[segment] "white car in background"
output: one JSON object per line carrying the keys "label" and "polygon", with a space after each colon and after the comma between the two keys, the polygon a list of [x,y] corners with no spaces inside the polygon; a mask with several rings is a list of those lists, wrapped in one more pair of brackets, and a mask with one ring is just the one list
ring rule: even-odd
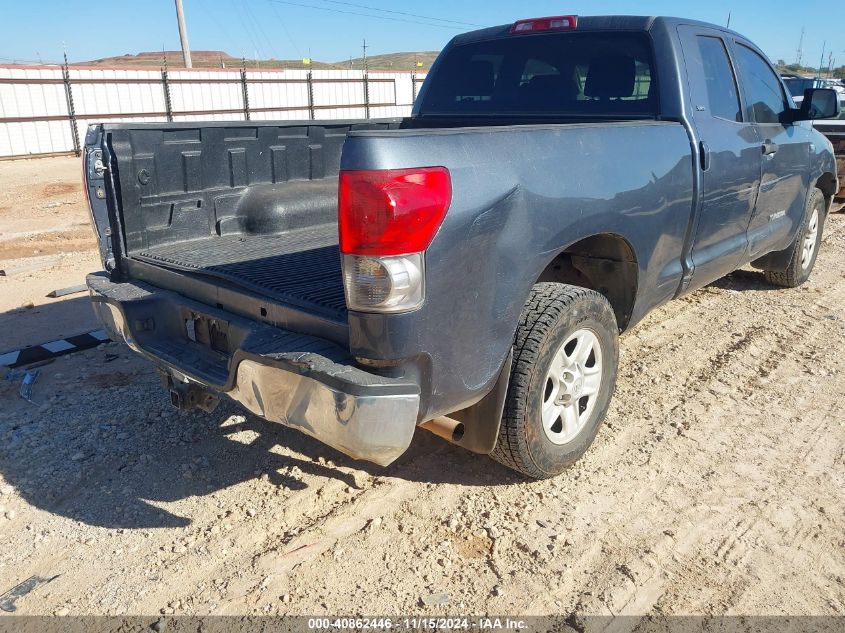
{"label": "white car in background", "polygon": [[840,80],[796,76],[798,75],[781,75],[781,78],[795,101],[798,105],[803,99],[805,89],[821,88],[827,88],[836,90],[844,100],[845,98],[845,87]]}

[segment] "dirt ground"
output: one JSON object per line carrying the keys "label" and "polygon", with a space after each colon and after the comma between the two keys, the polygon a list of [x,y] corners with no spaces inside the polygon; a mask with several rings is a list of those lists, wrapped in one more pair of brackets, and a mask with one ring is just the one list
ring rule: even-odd
{"label": "dirt ground", "polygon": [[[655,312],[622,340],[619,385],[606,424],[585,459],[556,479],[529,483],[485,457],[472,455],[420,430],[409,452],[388,469],[355,462],[298,433],[224,405],[211,415],[172,411],[152,368],[115,343],[65,357],[41,368],[31,404],[18,397],[18,382],[0,379],[0,593],[31,576],[55,577],[17,602],[20,614],[397,614],[404,613],[633,614],[845,614],[845,352],[845,214],[830,216],[816,270],[810,282],[798,290],[772,289],[754,272],[741,271]],[[44,289],[78,283],[98,265],[73,158],[0,164],[0,267],[21,256],[66,254],[55,266],[0,280],[0,352],[56,329],[84,331],[90,321],[85,294],[49,303]],[[447,593],[446,604],[426,607],[421,600]]]}
{"label": "dirt ground", "polygon": [[96,248],[81,182],[82,169],[80,158],[56,157],[30,160],[4,161],[0,166],[0,253],[0,260],[76,252]]}
{"label": "dirt ground", "polygon": [[90,330],[97,326],[87,302],[77,300],[80,295],[61,299],[51,299],[45,296],[51,291],[84,283],[86,273],[101,268],[85,197],[81,185],[81,161],[75,158],[59,157],[0,162],[0,269],[16,272],[10,276],[0,278],[0,352],[40,343]]}

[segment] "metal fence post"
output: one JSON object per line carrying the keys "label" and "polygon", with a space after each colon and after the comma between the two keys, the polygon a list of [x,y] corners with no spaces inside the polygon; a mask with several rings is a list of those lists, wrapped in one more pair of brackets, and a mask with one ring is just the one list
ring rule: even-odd
{"label": "metal fence post", "polygon": [[243,103],[244,115],[246,120],[250,120],[250,114],[249,97],[248,90],[247,77],[245,65],[245,59],[244,62],[244,66],[241,71],[241,80],[243,99]]}
{"label": "metal fence post", "polygon": [[370,118],[370,101],[369,88],[368,71],[365,70],[363,74],[364,93],[365,103],[365,118],[368,119]]}
{"label": "metal fence post", "polygon": [[307,74],[307,81],[308,103],[309,114],[311,120],[316,120],[314,104],[313,82],[312,73],[310,69]]}
{"label": "metal fence post", "polygon": [[173,117],[172,104],[170,88],[168,77],[168,72],[166,67],[161,70],[162,80],[162,84],[165,102],[166,114],[168,122],[173,122]]}
{"label": "metal fence post", "polygon": [[66,99],[74,150],[74,152],[77,156],[81,156],[81,151],[78,132],[78,126],[76,118],[68,62],[66,52],[64,55],[64,64],[62,68]]}
{"label": "metal fence post", "polygon": [[[85,113],[97,111],[106,119],[122,119],[149,118],[151,114],[138,104],[132,104],[132,110],[109,110],[110,101],[100,102],[100,91],[91,95],[91,102],[81,105],[83,113],[75,113],[76,88],[92,85],[104,86],[102,93],[124,95],[125,86],[143,86],[154,91],[157,83],[162,91],[164,106],[155,108],[157,116],[165,115],[167,122],[175,121],[177,113],[181,117],[226,115],[230,118],[240,112],[248,122],[254,114],[280,112],[307,112],[311,120],[317,120],[317,112],[326,109],[336,109],[340,112],[365,109],[366,119],[374,117],[390,105],[404,107],[410,105],[397,98],[403,84],[396,76],[390,80],[379,74],[370,82],[368,69],[356,69],[339,77],[315,77],[312,69],[307,70],[306,76],[291,77],[281,72],[263,72],[259,78],[249,80],[246,64],[240,69],[231,66],[223,77],[215,77],[207,80],[192,76],[170,78],[167,61],[160,66],[160,77],[148,75],[136,78],[115,78],[98,71],[74,78],[70,73],[69,62],[65,59],[57,69],[61,76],[2,78],[0,83],[12,85],[13,94],[43,85],[64,86],[65,110],[41,116],[0,116],[0,123],[38,123],[42,121],[58,121],[57,135],[71,133],[72,145],[68,148],[56,145],[67,140],[63,135],[59,142],[50,137],[39,138],[37,126],[29,126],[20,146],[26,153],[16,154],[19,144],[0,149],[0,158],[50,153],[57,149],[69,153],[81,154],[84,150],[85,123],[94,115]],[[199,101],[194,107],[182,103],[180,83],[212,88],[224,83],[230,91],[241,85],[242,106]],[[307,85],[307,103],[292,101],[285,90],[282,103],[273,103],[268,94],[267,103],[261,103],[260,85],[255,104],[251,104],[250,84]],[[419,98],[426,74],[414,71],[403,76],[411,76],[413,98]],[[377,87],[375,99],[370,91],[372,83],[393,86],[395,98],[391,101],[386,91]],[[360,81],[363,87],[362,101],[355,92],[354,85]],[[316,103],[317,84],[321,87],[320,104]],[[357,80],[354,75],[359,70],[363,72]],[[233,75],[236,69],[240,71],[240,76]],[[331,90],[340,85],[344,90]]]}

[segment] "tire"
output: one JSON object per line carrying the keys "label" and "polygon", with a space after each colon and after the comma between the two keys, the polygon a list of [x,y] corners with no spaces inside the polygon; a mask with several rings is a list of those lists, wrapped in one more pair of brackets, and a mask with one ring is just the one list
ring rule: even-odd
{"label": "tire", "polygon": [[821,242],[826,210],[826,202],[821,190],[813,189],[808,196],[803,223],[791,247],[792,255],[786,270],[764,270],[763,273],[766,280],[773,285],[790,288],[798,287],[807,281],[813,269]]}
{"label": "tire", "polygon": [[538,479],[552,477],[560,473],[583,455],[592,443],[605,416],[615,387],[618,361],[618,328],[614,313],[607,299],[596,291],[557,283],[540,283],[534,286],[522,312],[515,336],[512,369],[497,444],[491,455],[493,459],[526,476]]}

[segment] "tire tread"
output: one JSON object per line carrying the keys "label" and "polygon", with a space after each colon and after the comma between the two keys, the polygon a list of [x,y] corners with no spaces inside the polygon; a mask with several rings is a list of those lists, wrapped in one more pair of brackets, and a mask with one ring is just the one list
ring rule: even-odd
{"label": "tire tread", "polygon": [[[808,278],[812,270],[813,266],[804,274],[801,265],[801,248],[811,211],[819,202],[824,200],[824,196],[821,190],[815,188],[809,193],[805,207],[805,212],[801,227],[792,246],[792,254],[788,267],[784,270],[764,270],[763,275],[766,282],[772,285],[787,288],[794,288],[803,284]],[[823,202],[819,220],[819,228],[820,234],[823,228],[826,205]],[[818,239],[821,240],[821,234]]]}
{"label": "tire tread", "polygon": [[521,426],[524,419],[528,392],[536,361],[547,334],[557,322],[560,315],[568,310],[576,301],[594,299],[606,304],[610,308],[605,297],[597,292],[586,288],[550,282],[542,282],[534,286],[520,316],[514,340],[512,369],[497,444],[490,456],[498,462],[532,478],[546,478],[551,475],[539,469],[532,462],[521,439]]}

